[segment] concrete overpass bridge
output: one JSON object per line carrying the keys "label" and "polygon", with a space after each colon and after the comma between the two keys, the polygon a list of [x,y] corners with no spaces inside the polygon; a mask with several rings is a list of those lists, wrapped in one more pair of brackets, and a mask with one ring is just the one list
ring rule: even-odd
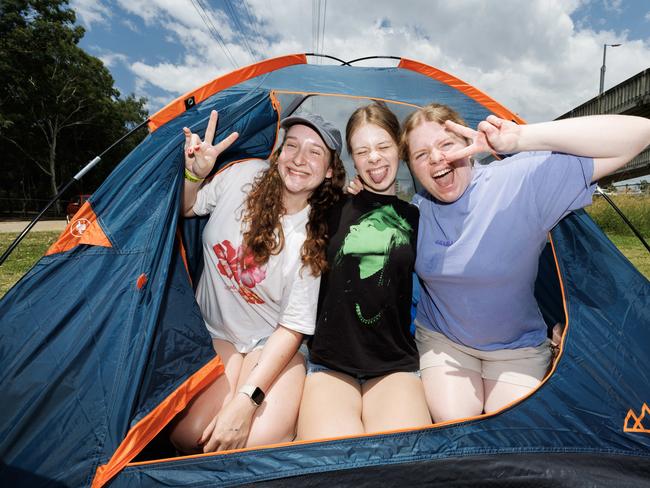
{"label": "concrete overpass bridge", "polygon": [[[650,67],[590,100],[562,115],[557,119],[598,114],[620,114],[640,116],[650,118]],[[650,146],[620,170],[605,178],[600,181],[600,185],[606,185],[610,183],[650,174]]]}

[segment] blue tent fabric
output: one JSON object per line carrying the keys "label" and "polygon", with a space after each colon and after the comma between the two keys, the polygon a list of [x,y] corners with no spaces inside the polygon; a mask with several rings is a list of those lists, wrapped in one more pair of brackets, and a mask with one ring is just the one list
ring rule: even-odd
{"label": "blue tent fabric", "polygon": [[[0,418],[0,481],[3,486],[91,486],[100,466],[106,466],[129,434],[143,419],[151,418],[158,406],[214,357],[180,252],[179,225],[193,282],[201,273],[200,239],[202,219],[179,221],[183,161],[183,125],[202,135],[211,110],[219,110],[218,138],[236,130],[241,136],[219,162],[219,167],[247,158],[267,158],[276,141],[279,115],[273,92],[312,93],[380,98],[419,106],[434,100],[453,105],[472,126],[491,112],[482,105],[447,84],[405,69],[296,65],[273,71],[219,91],[151,133],[114,171],[89,201],[112,247],[84,245],[42,258],[0,302],[0,390],[4,395]],[[629,486],[650,475],[650,418],[640,419],[644,405],[650,404],[650,284],[620,253],[582,210],[565,218],[552,232],[552,246],[542,255],[536,294],[547,323],[568,322],[562,353],[554,371],[532,395],[496,414],[417,430],[208,455],[130,463],[107,482],[113,487],[142,486],[227,486],[257,482],[280,483],[299,480],[301,484],[417,484],[464,480],[468,486],[475,479],[508,481],[537,486],[596,486],[609,477]]]}
{"label": "blue tent fabric", "polygon": [[[43,257],[0,302],[2,333],[0,361],[0,389],[9,408],[0,410],[0,452],[3,464],[50,477],[51,481],[64,480],[68,486],[89,486],[96,468],[108,461],[125,436],[128,429],[215,355],[184,270],[179,269],[178,248],[175,244],[183,166],[181,126],[188,124],[204,132],[211,106],[202,107],[200,119],[181,117],[172,135],[159,130],[151,135],[119,165],[89,201],[113,247],[80,246],[70,251]],[[268,93],[243,94],[236,92],[215,98],[214,103],[224,107],[219,111],[224,129],[240,131],[242,144],[233,148],[229,158],[266,157],[275,137],[278,115],[270,104]],[[140,291],[136,286],[137,278],[144,273],[149,280]]]}
{"label": "blue tent fabric", "polygon": [[[128,467],[114,480],[114,486],[132,487],[151,479],[175,486],[191,481],[199,487],[222,482],[224,486],[347,469],[427,461],[506,458],[510,455],[571,455],[571,465],[586,459],[590,470],[604,459],[616,466],[622,465],[613,478],[622,487],[631,476],[630,487],[650,476],[650,436],[646,433],[624,433],[624,421],[629,409],[639,410],[648,401],[650,360],[647,350],[650,339],[649,317],[650,285],[603,234],[583,210],[564,219],[553,231],[553,240],[567,298],[569,323],[564,352],[553,375],[528,399],[494,416],[415,431],[300,445],[219,456],[211,456]],[[580,472],[581,479],[571,479],[567,486],[593,486],[594,480]],[[563,486],[557,472],[551,471],[545,474],[556,486]],[[622,307],[620,294],[627,295],[629,302]],[[561,460],[553,461],[559,469],[567,469]],[[638,465],[642,471],[628,469]]]}

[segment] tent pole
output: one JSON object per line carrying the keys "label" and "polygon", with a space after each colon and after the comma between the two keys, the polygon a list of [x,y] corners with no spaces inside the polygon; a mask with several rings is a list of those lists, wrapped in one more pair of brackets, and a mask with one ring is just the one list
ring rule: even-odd
{"label": "tent pole", "polygon": [[309,56],[327,58],[337,61],[341,63],[341,65],[349,65],[349,63],[339,58],[330,55],[315,53],[305,53],[305,56]]}
{"label": "tent pole", "polygon": [[648,252],[650,252],[650,246],[645,240],[638,230],[634,226],[609,196],[604,193],[600,188],[597,188],[597,192],[607,200],[608,202],[630,228],[632,231],[645,247]]}
{"label": "tent pole", "polygon": [[94,158],[81,169],[77,174],[73,176],[71,180],[66,183],[39,213],[27,226],[0,257],[0,265],[2,265],[13,251],[27,234],[36,224],[45,213],[68,189],[72,184],[78,181],[96,165],[100,162],[102,157],[112,149],[138,130],[146,125],[150,121],[147,119],[113,143],[99,155]]}

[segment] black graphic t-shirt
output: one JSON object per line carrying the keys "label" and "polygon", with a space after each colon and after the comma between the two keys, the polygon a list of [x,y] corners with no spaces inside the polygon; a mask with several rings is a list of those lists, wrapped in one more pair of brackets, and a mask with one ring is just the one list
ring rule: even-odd
{"label": "black graphic t-shirt", "polygon": [[412,281],[416,253],[418,220],[419,216],[417,208],[393,196],[377,194],[362,190],[358,195],[347,198],[331,209],[328,219],[330,241],[327,253],[329,269],[323,276],[321,282],[316,330],[310,342],[310,355],[312,361],[359,378],[369,378],[396,372],[419,370],[419,358],[413,337],[410,333]]}

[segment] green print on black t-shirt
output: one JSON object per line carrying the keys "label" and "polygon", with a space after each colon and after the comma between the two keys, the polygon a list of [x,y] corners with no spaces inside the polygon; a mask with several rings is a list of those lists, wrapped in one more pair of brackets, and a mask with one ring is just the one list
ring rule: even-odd
{"label": "green print on black t-shirt", "polygon": [[[383,271],[388,264],[391,252],[394,248],[404,245],[408,245],[411,237],[412,228],[407,221],[396,212],[392,205],[384,205],[365,214],[358,220],[356,224],[351,226],[336,257],[336,266],[340,265],[344,255],[359,258],[358,270],[361,281],[370,277],[377,273],[382,272],[377,285],[382,287],[383,281]],[[355,301],[355,310],[358,320],[365,325],[372,326],[381,319],[381,311],[369,318],[364,317],[360,304]]]}

